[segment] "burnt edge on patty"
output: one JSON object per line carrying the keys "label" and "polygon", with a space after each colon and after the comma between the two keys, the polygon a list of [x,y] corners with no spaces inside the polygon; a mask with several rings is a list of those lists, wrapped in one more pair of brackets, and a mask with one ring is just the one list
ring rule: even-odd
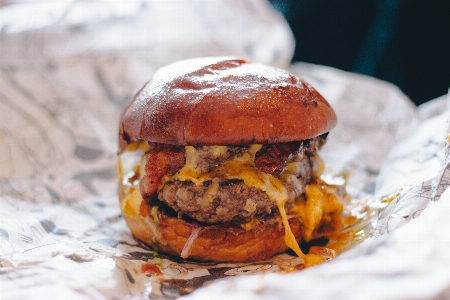
{"label": "burnt edge on patty", "polygon": [[[190,181],[169,180],[159,189],[158,196],[159,201],[163,202],[180,215],[185,215],[194,220],[205,224],[226,223],[240,224],[249,222],[254,218],[279,213],[276,203],[269,198],[265,192],[257,188],[246,186],[242,180],[236,179],[227,179],[215,183],[218,187],[213,199],[209,198],[208,190],[213,183],[210,179],[201,185],[197,185]],[[317,151],[325,144],[327,133],[312,139],[290,143],[264,145],[257,153],[255,157],[255,164],[259,169],[280,179],[287,189],[288,195],[288,200],[285,206],[286,210],[292,208],[295,201],[303,201],[306,185],[315,182],[315,178],[320,175],[315,162],[320,160],[317,156]],[[212,156],[212,147],[207,146],[203,147],[195,147],[199,150],[201,172],[209,172],[219,165],[245,153],[249,147],[227,147],[227,151],[216,157]],[[294,168],[285,168],[289,164],[295,164]]]}

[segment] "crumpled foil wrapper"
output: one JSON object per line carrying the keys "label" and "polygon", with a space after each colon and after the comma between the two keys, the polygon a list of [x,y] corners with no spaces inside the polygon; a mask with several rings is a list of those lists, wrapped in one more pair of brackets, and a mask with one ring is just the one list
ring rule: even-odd
{"label": "crumpled foil wrapper", "polygon": [[[215,299],[237,297],[248,299],[296,299],[300,297],[320,299],[403,299],[416,298],[437,299],[450,297],[449,247],[450,243],[450,196],[446,190],[450,182],[447,99],[443,96],[417,108],[398,89],[388,83],[322,66],[301,63],[289,65],[295,42],[285,20],[263,0],[215,1],[36,1],[12,3],[0,6],[0,232],[0,299],[64,298],[68,299],[173,299],[182,296],[193,299]],[[282,274],[278,271],[298,264],[298,258],[283,253],[268,261],[254,264],[199,264],[159,255],[131,236],[121,215],[117,193],[117,136],[119,117],[127,99],[163,65],[184,58],[213,55],[232,55],[285,68],[305,79],[327,98],[338,114],[339,124],[330,135],[322,152],[329,174],[346,174],[348,191],[354,199],[348,206],[365,219],[366,238],[359,244],[326,263],[297,272]]]}

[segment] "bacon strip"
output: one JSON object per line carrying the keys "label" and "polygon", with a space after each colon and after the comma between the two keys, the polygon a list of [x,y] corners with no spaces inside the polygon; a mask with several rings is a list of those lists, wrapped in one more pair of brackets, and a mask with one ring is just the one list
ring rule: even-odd
{"label": "bacon strip", "polygon": [[[140,190],[143,197],[149,197],[156,193],[162,179],[165,174],[175,174],[185,163],[185,150],[183,146],[177,146],[155,143],[150,143],[151,151],[148,155],[145,167],[145,174],[141,180],[140,185]],[[290,154],[297,152],[302,147],[308,147],[312,140],[299,141],[286,143],[264,145],[255,155],[255,165],[259,170],[272,175],[278,178],[283,170],[284,165]],[[325,140],[325,138],[320,138],[319,145]]]}
{"label": "bacon strip", "polygon": [[185,152],[184,147],[179,147],[161,144],[153,143],[150,146],[152,150],[148,155],[145,167],[145,174],[141,180],[140,185],[140,191],[143,197],[148,197],[156,193],[162,178],[165,174],[175,174],[185,163]]}
{"label": "bacon strip", "polygon": [[272,144],[264,145],[261,150],[256,153],[255,158],[255,166],[260,170],[264,172],[272,175],[278,178],[282,171],[285,163],[291,153],[298,151],[303,141],[299,141],[297,142],[284,143],[276,144]]}

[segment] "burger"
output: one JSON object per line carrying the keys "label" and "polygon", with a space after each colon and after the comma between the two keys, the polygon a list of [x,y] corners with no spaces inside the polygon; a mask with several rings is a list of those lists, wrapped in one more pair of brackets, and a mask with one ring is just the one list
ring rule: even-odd
{"label": "burger", "polygon": [[124,219],[134,237],[166,254],[202,261],[229,262],[257,261],[266,259],[290,248],[300,257],[306,257],[299,247],[299,242],[326,236],[342,228],[343,194],[320,178],[325,167],[317,151],[325,144],[329,132],[336,124],[337,118],[329,103],[310,85],[284,70],[240,59],[224,57],[208,57],[179,61],[159,69],[150,81],[131,98],[121,116],[119,132],[119,197]]}

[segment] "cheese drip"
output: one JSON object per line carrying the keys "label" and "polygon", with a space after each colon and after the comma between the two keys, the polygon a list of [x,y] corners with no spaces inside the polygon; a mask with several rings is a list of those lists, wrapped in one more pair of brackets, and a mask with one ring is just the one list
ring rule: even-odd
{"label": "cheese drip", "polygon": [[[240,156],[226,162],[216,168],[212,172],[206,173],[201,173],[198,167],[197,159],[198,155],[194,146],[186,146],[186,164],[174,175],[165,175],[162,180],[161,187],[166,182],[170,180],[191,181],[197,185],[199,185],[208,180],[213,180],[217,182],[217,179],[238,179],[243,181],[247,186],[257,188],[265,192],[271,200],[276,203],[280,214],[285,232],[284,238],[286,245],[290,248],[300,257],[305,258],[297,242],[289,224],[285,209],[285,204],[288,199],[288,194],[286,188],[280,180],[269,174],[264,173],[255,167],[254,158],[257,151],[261,149],[262,145],[256,144],[250,146],[249,151]],[[214,193],[218,190],[215,188],[208,191],[208,198],[214,197]],[[218,155],[223,150],[222,148],[215,151]]]}
{"label": "cheese drip", "polygon": [[131,143],[119,156],[117,167],[117,171],[119,179],[119,192],[122,196],[121,207],[122,211],[127,215],[138,219],[141,218],[140,213],[140,207],[143,201],[142,195],[140,193],[139,187],[137,183],[134,179],[139,179],[143,172],[142,168],[144,155],[150,149],[147,142],[140,141]]}

